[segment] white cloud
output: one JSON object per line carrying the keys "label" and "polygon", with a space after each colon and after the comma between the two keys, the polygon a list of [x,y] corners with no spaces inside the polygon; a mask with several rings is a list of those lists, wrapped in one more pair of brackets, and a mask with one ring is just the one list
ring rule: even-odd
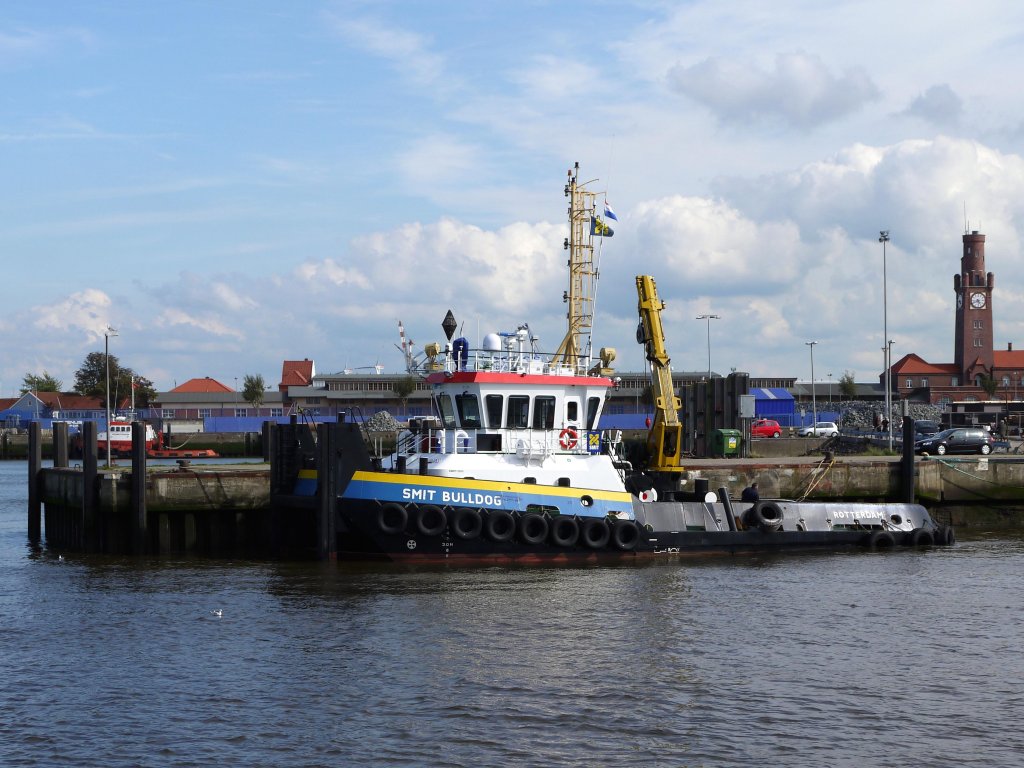
{"label": "white cloud", "polygon": [[444,58],[429,50],[429,42],[424,35],[387,24],[380,20],[368,18],[350,18],[327,12],[325,17],[332,31],[351,45],[388,61],[398,70],[415,82],[423,84],[434,84],[441,78],[444,70]]}
{"label": "white cloud", "polygon": [[819,56],[805,53],[792,53],[776,55],[774,70],[765,71],[752,64],[712,57],[691,66],[675,65],[668,72],[669,86],[709,108],[723,121],[737,123],[752,120],[776,120],[803,129],[834,121],[860,109],[880,96],[878,88],[861,68],[852,68],[840,76],[833,75]]}
{"label": "white cloud", "polygon": [[90,339],[95,340],[102,339],[104,330],[110,323],[112,311],[112,303],[110,297],[103,291],[91,288],[74,293],[57,303],[47,306],[37,306],[32,309],[33,326],[40,331],[72,332],[76,334],[83,332]]}
{"label": "white cloud", "polygon": [[948,84],[932,85],[913,100],[903,113],[907,115],[920,118],[939,126],[953,126],[958,124],[964,114],[963,101]]}

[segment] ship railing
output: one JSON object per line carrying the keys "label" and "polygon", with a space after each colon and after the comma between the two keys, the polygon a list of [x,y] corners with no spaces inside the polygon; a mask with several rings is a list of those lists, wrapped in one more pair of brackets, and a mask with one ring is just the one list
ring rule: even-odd
{"label": "ship railing", "polygon": [[448,351],[442,363],[443,369],[448,372],[466,371],[479,372],[484,371],[521,374],[569,376],[587,376],[592,368],[593,361],[582,357],[573,364],[554,362],[552,354],[544,354],[531,351],[470,349],[464,358]]}

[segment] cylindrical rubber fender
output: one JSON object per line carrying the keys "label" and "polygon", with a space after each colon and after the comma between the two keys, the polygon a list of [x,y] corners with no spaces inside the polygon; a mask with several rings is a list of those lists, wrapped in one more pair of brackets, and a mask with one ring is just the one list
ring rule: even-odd
{"label": "cylindrical rubber fender", "polygon": [[447,516],[442,508],[432,505],[425,505],[417,509],[415,520],[417,529],[423,536],[438,536],[443,532],[447,524]]}
{"label": "cylindrical rubber fender", "polygon": [[403,531],[406,527],[408,520],[408,514],[406,508],[397,503],[389,503],[384,505],[378,510],[377,517],[378,528],[385,534],[395,534]]}
{"label": "cylindrical rubber fender", "polygon": [[911,546],[932,546],[935,542],[935,536],[930,530],[923,528],[918,528],[911,533],[909,542]]}
{"label": "cylindrical rubber fender", "polygon": [[489,511],[484,522],[484,532],[487,538],[495,542],[506,542],[512,539],[516,530],[516,521],[512,514],[508,511],[499,509]]}
{"label": "cylindrical rubber fender", "polygon": [[882,530],[876,530],[867,535],[865,539],[865,545],[870,549],[890,549],[894,547],[896,543],[896,539],[892,532]]}
{"label": "cylindrical rubber fender", "polygon": [[602,518],[589,518],[584,522],[581,532],[581,537],[584,544],[591,549],[601,549],[607,546],[610,538],[610,530],[607,521]]}
{"label": "cylindrical rubber fender", "polygon": [[611,531],[611,539],[614,546],[618,549],[624,551],[631,551],[636,548],[640,540],[640,529],[637,523],[632,520],[618,520],[613,525]]}
{"label": "cylindrical rubber fender", "polygon": [[456,508],[452,511],[451,518],[451,526],[453,534],[462,540],[470,540],[479,537],[483,529],[483,521],[482,516],[479,510],[472,508]]}
{"label": "cylindrical rubber fender", "polygon": [[547,538],[549,527],[547,519],[541,515],[533,512],[528,512],[521,516],[518,523],[518,527],[519,539],[524,543],[532,545],[538,544],[542,542]]}
{"label": "cylindrical rubber fender", "polygon": [[550,536],[551,542],[557,546],[564,547],[570,547],[576,544],[579,538],[580,531],[578,522],[576,518],[571,516],[563,516],[559,515],[554,517],[550,524]]}
{"label": "cylindrical rubber fender", "polygon": [[771,532],[779,530],[782,526],[784,516],[782,508],[774,501],[758,501],[753,507],[744,513],[744,522],[747,527],[755,527],[765,532]]}

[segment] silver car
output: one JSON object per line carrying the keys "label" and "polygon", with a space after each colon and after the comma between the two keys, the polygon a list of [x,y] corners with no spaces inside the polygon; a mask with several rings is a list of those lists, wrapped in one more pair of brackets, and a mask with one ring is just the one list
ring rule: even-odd
{"label": "silver car", "polygon": [[812,426],[803,427],[798,431],[798,435],[802,437],[810,437],[814,436],[819,437],[833,437],[839,435],[839,430],[837,425],[833,422],[817,422]]}

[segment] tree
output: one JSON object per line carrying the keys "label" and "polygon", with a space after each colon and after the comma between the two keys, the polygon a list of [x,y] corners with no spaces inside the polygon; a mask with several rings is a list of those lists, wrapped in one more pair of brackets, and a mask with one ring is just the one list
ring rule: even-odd
{"label": "tree", "polygon": [[[118,403],[125,403],[131,401],[133,389],[136,407],[147,407],[155,397],[156,391],[151,381],[135,373],[132,369],[121,366],[116,355],[109,355],[109,372],[111,403],[116,409]],[[76,371],[74,391],[79,394],[97,397],[105,401],[106,397],[107,366],[108,356],[101,352],[92,352],[87,355],[81,367]]]}
{"label": "tree", "polygon": [[996,380],[993,376],[985,374],[979,375],[979,384],[991,400],[994,396],[998,385]]}
{"label": "tree", "polygon": [[38,375],[29,373],[25,374],[22,385],[19,393],[24,394],[30,392],[60,392],[63,386],[63,382],[57,379],[44,370],[42,374]]}
{"label": "tree", "polygon": [[840,392],[844,398],[850,400],[855,399],[856,389],[854,373],[848,370],[843,373],[839,380]]}
{"label": "tree", "polygon": [[412,395],[416,388],[416,380],[412,375],[396,380],[392,387],[392,390],[402,403],[403,410],[408,416],[408,398]]}
{"label": "tree", "polygon": [[245,375],[243,381],[243,399],[258,410],[264,402],[264,392],[266,388],[265,382],[261,374]]}

